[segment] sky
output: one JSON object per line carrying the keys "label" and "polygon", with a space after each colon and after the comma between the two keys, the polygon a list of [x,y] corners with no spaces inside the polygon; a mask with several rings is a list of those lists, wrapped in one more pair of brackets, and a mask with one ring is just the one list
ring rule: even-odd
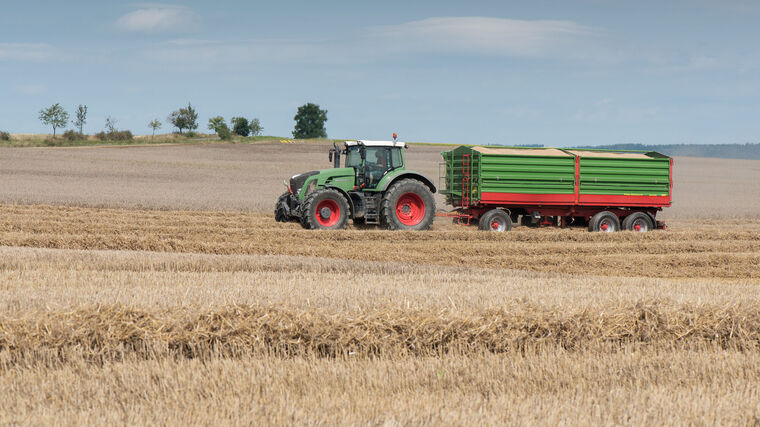
{"label": "sky", "polygon": [[211,116],[260,118],[265,135],[290,136],[299,105],[312,101],[328,111],[327,131],[330,138],[361,139],[388,139],[397,131],[400,140],[473,144],[537,144],[567,146],[631,143],[651,144],[760,142],[760,2],[752,0],[632,1],[599,0],[531,1],[288,1],[223,0],[152,3],[106,1],[0,1],[0,129],[14,133],[51,133],[38,119],[40,109],[59,102],[71,115],[78,104],[88,105],[87,134],[103,130],[106,117],[116,118],[118,128],[149,135],[148,123],[155,117],[164,122],[163,133],[173,130],[166,119],[170,112],[190,102],[199,111],[200,131],[204,131]]}

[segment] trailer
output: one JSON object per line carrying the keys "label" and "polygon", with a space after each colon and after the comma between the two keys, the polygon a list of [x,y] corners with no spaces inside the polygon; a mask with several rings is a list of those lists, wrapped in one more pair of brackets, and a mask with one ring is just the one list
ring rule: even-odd
{"label": "trailer", "polygon": [[460,146],[442,153],[443,160],[438,187],[454,210],[448,213],[457,223],[478,225],[480,229],[501,232],[511,230],[513,223],[534,227],[553,226],[587,226],[589,230],[610,232],[622,230],[647,231],[666,226],[655,218],[657,213],[672,204],[672,183],[673,159],[657,152],[609,150],[475,146]]}

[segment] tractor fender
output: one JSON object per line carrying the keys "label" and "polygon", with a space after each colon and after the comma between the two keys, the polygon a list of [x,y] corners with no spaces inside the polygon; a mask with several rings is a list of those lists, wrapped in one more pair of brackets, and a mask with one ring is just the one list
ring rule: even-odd
{"label": "tractor fender", "polygon": [[380,190],[384,192],[394,183],[404,179],[412,179],[417,180],[423,183],[430,189],[431,193],[436,193],[436,188],[432,181],[420,174],[415,172],[404,172],[394,177],[390,180],[388,180],[385,184]]}
{"label": "tractor fender", "polygon": [[343,189],[339,187],[335,186],[325,186],[321,188],[328,189],[332,189],[337,191],[343,195],[346,199],[349,205],[349,218],[353,218],[354,212],[355,212],[355,208],[354,203],[350,195]]}

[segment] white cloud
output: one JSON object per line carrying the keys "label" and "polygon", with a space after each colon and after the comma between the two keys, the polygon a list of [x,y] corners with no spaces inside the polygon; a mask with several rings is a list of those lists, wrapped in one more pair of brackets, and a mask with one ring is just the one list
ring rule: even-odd
{"label": "white cloud", "polygon": [[156,33],[183,33],[194,32],[199,29],[201,22],[201,17],[190,9],[182,6],[164,5],[145,5],[145,7],[126,14],[118,18],[115,24],[116,28],[123,31],[133,32]]}
{"label": "white cloud", "polygon": [[35,62],[44,62],[64,59],[66,55],[61,51],[57,49],[53,46],[45,43],[0,43],[0,61]]}
{"label": "white cloud", "polygon": [[395,25],[371,28],[368,36],[392,49],[450,53],[497,56],[544,56],[567,55],[567,47],[582,48],[583,43],[591,40],[596,35],[592,29],[570,21],[548,20],[522,20],[482,17],[436,17]]}
{"label": "white cloud", "polygon": [[385,60],[388,56],[409,55],[453,55],[591,58],[593,48],[599,55],[599,33],[589,28],[570,21],[536,20],[529,21],[480,17],[442,17],[409,22],[397,25],[360,28],[330,39],[311,38],[307,39],[290,38],[226,41],[179,39],[152,46],[144,53],[148,59],[159,62],[192,63],[211,61],[215,63],[304,62],[312,63],[351,64],[358,62]]}

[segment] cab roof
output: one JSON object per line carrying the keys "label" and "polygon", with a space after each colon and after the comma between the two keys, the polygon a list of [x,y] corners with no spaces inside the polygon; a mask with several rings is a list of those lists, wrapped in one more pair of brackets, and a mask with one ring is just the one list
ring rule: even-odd
{"label": "cab roof", "polygon": [[345,145],[348,147],[351,146],[362,145],[366,146],[383,147],[395,147],[406,148],[406,142],[386,141],[382,141],[360,140],[353,140],[351,141],[345,141]]}

